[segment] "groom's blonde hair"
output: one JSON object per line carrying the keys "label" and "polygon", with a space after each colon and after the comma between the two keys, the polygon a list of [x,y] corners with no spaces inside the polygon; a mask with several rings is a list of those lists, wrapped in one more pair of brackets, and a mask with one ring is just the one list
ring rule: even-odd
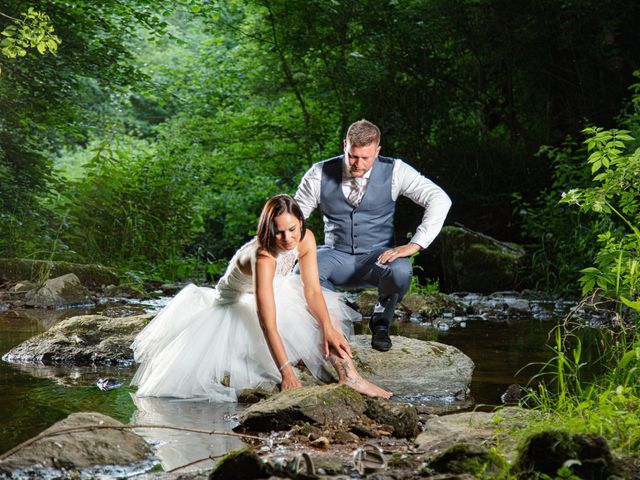
{"label": "groom's blonde hair", "polygon": [[362,147],[372,144],[379,145],[381,136],[379,128],[374,124],[365,119],[362,119],[351,124],[347,131],[346,138],[347,141],[351,146]]}

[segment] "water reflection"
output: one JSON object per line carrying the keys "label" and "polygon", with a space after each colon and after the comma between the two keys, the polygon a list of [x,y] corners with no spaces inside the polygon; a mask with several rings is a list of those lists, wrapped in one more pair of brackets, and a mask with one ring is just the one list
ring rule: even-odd
{"label": "water reflection", "polygon": [[[187,401],[163,398],[139,397],[132,394],[132,398],[137,410],[131,418],[130,424],[143,424],[166,425],[206,430],[229,431],[237,424],[236,416],[243,407],[233,403],[216,403]],[[235,437],[161,429],[141,429],[134,430],[153,446],[164,470],[168,471],[201,459],[220,456],[244,445],[240,439]],[[211,460],[206,460],[180,471],[208,468],[215,463]]]}
{"label": "water reflection", "polygon": [[109,366],[80,366],[58,365],[43,365],[32,363],[11,363],[12,367],[35,378],[48,379],[62,386],[69,387],[95,387],[99,378],[108,378],[116,380],[123,383],[127,383],[132,376],[134,371],[131,367]]}

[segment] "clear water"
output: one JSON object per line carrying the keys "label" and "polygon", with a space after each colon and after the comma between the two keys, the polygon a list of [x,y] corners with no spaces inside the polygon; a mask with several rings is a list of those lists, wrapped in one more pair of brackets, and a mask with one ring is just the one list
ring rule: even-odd
{"label": "clear water", "polygon": [[[135,369],[120,367],[54,367],[0,363],[0,452],[4,452],[76,411],[95,411],[111,416],[124,423],[152,423],[230,432],[242,407],[234,404],[212,404],[204,402],[173,401],[165,399],[135,399],[131,394],[133,390],[127,386]],[[477,404],[499,404],[501,395],[510,383],[524,384],[538,369],[526,365],[547,360],[552,353],[546,345],[548,332],[555,323],[531,318],[497,322],[478,320],[455,322],[445,330],[406,322],[395,324],[393,333],[443,342],[458,347],[474,361],[476,366],[471,387],[473,401]],[[148,441],[155,444],[163,470],[169,470],[199,459],[209,459],[191,467],[202,469],[214,462],[208,456],[216,457],[243,444],[238,438],[153,429],[139,430]],[[100,313],[114,316],[140,313],[146,308],[156,309],[162,306],[162,302],[152,306],[116,305],[105,304],[95,309],[54,311],[18,309],[0,312],[0,356],[21,342],[45,330],[63,318],[86,313]],[[101,391],[94,384],[99,377],[110,377],[124,382],[123,387],[110,391]],[[429,402],[425,396],[414,401]]]}

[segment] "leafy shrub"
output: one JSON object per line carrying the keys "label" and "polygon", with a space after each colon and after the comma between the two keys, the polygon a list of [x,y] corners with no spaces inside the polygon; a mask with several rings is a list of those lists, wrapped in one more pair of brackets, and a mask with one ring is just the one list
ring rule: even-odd
{"label": "leafy shrub", "polygon": [[194,213],[193,205],[199,194],[197,168],[184,158],[171,158],[157,154],[157,150],[146,141],[124,136],[92,143],[89,150],[92,154],[90,161],[84,165],[86,176],[69,181],[65,197],[56,207],[61,212],[68,212],[68,227],[63,234],[64,241],[83,258],[90,261],[104,261],[123,265],[152,262],[181,255],[184,249],[202,230],[202,219]]}

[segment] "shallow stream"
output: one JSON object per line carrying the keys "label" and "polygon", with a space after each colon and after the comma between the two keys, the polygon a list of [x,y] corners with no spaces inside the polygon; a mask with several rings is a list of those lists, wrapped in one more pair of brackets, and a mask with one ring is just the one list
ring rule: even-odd
{"label": "shallow stream", "polygon": [[[243,405],[179,401],[163,399],[135,399],[127,384],[134,372],[133,367],[56,367],[11,364],[1,361],[0,366],[0,452],[4,452],[74,412],[81,411],[96,411],[113,417],[122,422],[162,424],[203,429],[231,430]],[[500,405],[500,396],[511,383],[525,384],[538,369],[530,364],[545,361],[552,355],[547,336],[560,312],[557,304],[531,303],[528,313],[513,309],[514,299],[508,295],[492,299],[497,307],[491,315],[448,316],[428,322],[418,318],[395,324],[391,333],[441,342],[458,347],[474,361],[475,369],[471,386],[471,403],[444,399],[448,410],[458,410],[480,404]],[[90,309],[45,310],[19,309],[0,311],[0,356],[21,342],[45,330],[58,321],[75,315],[91,313],[119,316],[135,314],[159,309],[167,299],[162,299],[153,303],[140,304],[109,301]],[[169,470],[199,459],[223,454],[241,445],[237,438],[164,430],[148,429],[139,432],[149,441],[155,444],[164,470]],[[97,379],[107,377],[123,382],[123,386],[110,391],[102,391],[95,386]],[[443,400],[424,396],[407,399],[420,404],[438,403],[442,405]],[[467,297],[463,299],[468,305],[480,297]],[[209,460],[193,467],[202,468],[213,462]],[[356,333],[364,327],[356,325]]]}

